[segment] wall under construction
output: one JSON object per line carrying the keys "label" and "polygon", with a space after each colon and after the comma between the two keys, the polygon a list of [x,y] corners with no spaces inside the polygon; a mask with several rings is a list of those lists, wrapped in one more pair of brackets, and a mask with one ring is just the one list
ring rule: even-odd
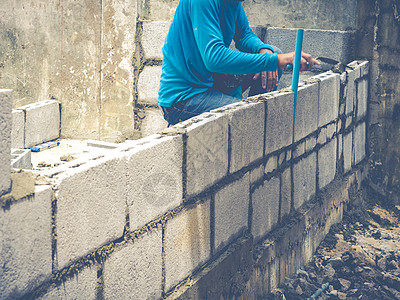
{"label": "wall under construction", "polygon": [[[230,299],[235,296],[247,299],[264,295],[292,272],[311,258],[312,254],[333,223],[340,221],[344,209],[365,177],[367,113],[369,63],[356,61],[348,65],[345,72],[338,74],[330,71],[310,78],[299,86],[293,138],[293,91],[283,90],[262,95],[206,113],[146,138],[123,143],[117,148],[102,155],[88,155],[46,171],[35,172],[22,188],[14,180],[11,193],[2,196],[0,214],[1,244],[0,299],[113,299],[130,297],[141,299],[173,298],[210,295]],[[17,196],[17,188],[24,190],[26,196]],[[24,172],[12,176],[24,176]]]}

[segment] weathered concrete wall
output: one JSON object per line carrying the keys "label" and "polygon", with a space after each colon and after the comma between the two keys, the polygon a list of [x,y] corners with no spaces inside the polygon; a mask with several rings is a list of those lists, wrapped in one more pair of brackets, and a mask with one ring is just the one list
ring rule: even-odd
{"label": "weathered concrete wall", "polygon": [[9,163],[11,159],[11,138],[12,116],[11,111],[12,103],[12,99],[13,95],[11,90],[0,89],[0,197],[4,194],[9,191],[11,183],[10,176],[11,172]]}
{"label": "weathered concrete wall", "polygon": [[394,0],[375,1],[371,0],[363,0],[358,3],[359,19],[357,37],[357,56],[371,60],[370,72],[371,76],[369,111],[369,146],[371,170],[370,182],[372,187],[389,200],[400,203],[400,98],[400,70],[399,66],[400,56],[400,1]]}
{"label": "weathered concrete wall", "polygon": [[104,155],[90,154],[49,170],[39,171],[41,186],[34,187],[32,175],[29,183],[20,187],[19,198],[15,191],[19,185],[13,183],[13,193],[1,196],[0,231],[2,238],[0,264],[0,299],[69,299],[79,296],[88,299],[104,299],[125,298],[128,293],[142,299],[213,293],[227,299],[240,295],[245,299],[261,297],[308,260],[332,224],[340,220],[350,192],[358,189],[362,180],[366,157],[366,116],[363,109],[367,106],[368,63],[352,62],[343,74],[328,72],[311,78],[300,85],[296,115],[295,141],[292,145],[293,93],[288,90],[269,93],[221,108],[186,121],[157,134],[134,141],[127,141]]}
{"label": "weathered concrete wall", "polygon": [[137,10],[136,0],[122,2],[111,0],[102,1],[90,0],[83,3],[68,0],[54,1],[32,1],[28,3],[10,0],[0,2],[0,87],[6,87],[14,90],[15,94],[13,108],[47,99],[54,99],[62,104],[62,134],[67,137],[82,138],[99,138],[106,139],[109,135],[131,137],[133,130],[133,83],[132,60],[134,50]]}

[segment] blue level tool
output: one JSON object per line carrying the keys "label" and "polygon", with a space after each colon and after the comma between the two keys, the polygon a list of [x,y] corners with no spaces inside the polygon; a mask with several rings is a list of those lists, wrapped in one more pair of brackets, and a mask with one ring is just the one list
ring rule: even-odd
{"label": "blue level tool", "polygon": [[55,147],[59,145],[61,143],[57,141],[51,141],[30,148],[31,152],[38,152]]}
{"label": "blue level tool", "polygon": [[298,29],[297,32],[296,41],[295,54],[293,70],[292,81],[292,89],[294,93],[294,111],[293,118],[292,139],[292,144],[294,144],[295,121],[296,110],[297,98],[298,89],[299,75],[301,67],[301,55],[302,51],[303,37],[304,29]]}

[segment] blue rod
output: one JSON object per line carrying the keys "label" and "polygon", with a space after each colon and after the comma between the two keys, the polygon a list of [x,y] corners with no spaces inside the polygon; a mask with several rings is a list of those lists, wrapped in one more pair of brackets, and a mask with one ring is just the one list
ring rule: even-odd
{"label": "blue rod", "polygon": [[297,31],[296,44],[295,53],[292,82],[292,89],[294,92],[294,110],[293,121],[292,140],[292,144],[294,144],[294,140],[295,120],[296,108],[297,100],[298,84],[299,80],[299,76],[301,65],[301,55],[302,51],[303,37],[304,29],[298,29]]}

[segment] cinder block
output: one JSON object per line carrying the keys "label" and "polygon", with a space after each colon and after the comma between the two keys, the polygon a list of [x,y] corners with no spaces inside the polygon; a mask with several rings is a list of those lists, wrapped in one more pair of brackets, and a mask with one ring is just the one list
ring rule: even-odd
{"label": "cinder block", "polygon": [[105,156],[78,159],[49,171],[49,176],[54,188],[57,201],[56,227],[57,233],[57,262],[60,269],[79,257],[87,254],[107,242],[120,238],[123,234],[126,218],[126,193],[129,186],[127,180],[126,160],[124,153],[108,151]]}
{"label": "cinder block", "polygon": [[242,178],[232,183],[218,191],[215,195],[215,250],[218,251],[229,244],[232,240],[242,233],[248,226],[249,191],[249,175],[247,172]]}
{"label": "cinder block", "polygon": [[17,109],[13,109],[12,112],[12,125],[11,142],[11,146],[12,148],[16,148],[23,149],[25,145],[24,142],[25,136],[25,112],[22,110]]}
{"label": "cinder block", "polygon": [[29,149],[11,149],[11,167],[15,169],[32,169],[31,158],[31,150]]}
{"label": "cinder block", "polygon": [[37,299],[41,300],[68,299],[84,299],[93,300],[97,299],[96,295],[97,291],[97,266],[92,266],[86,268],[82,270],[72,278],[68,279],[59,286],[51,286],[47,293]]}
{"label": "cinder block", "polygon": [[303,203],[311,199],[311,197],[315,194],[316,188],[316,153],[312,153],[312,154],[298,162],[294,167],[293,174],[294,177],[292,179],[294,183],[294,209],[298,209]]}
{"label": "cinder block", "polygon": [[281,178],[281,184],[280,191],[281,195],[280,204],[281,209],[280,210],[280,218],[281,220],[287,216],[289,215],[291,207],[291,175],[290,168],[288,168],[282,173]]}
{"label": "cinder block", "polygon": [[279,213],[280,185],[280,178],[273,178],[268,181],[265,181],[262,186],[256,189],[252,195],[252,206],[253,210],[252,217],[252,225],[251,231],[254,237],[255,241],[259,240],[264,236],[278,223]]}
{"label": "cinder block", "polygon": [[248,165],[258,159],[263,158],[264,128],[265,106],[264,102],[259,102],[257,103],[244,103],[243,105],[228,111],[230,118],[229,127],[230,125],[230,141],[231,153],[230,172],[233,173]]}
{"label": "cinder block", "polygon": [[228,171],[228,127],[229,115],[215,114],[208,113],[197,117],[192,121],[196,123],[187,126],[187,154],[186,161],[187,189],[187,195],[190,196],[198,193],[202,191],[224,177]]}
{"label": "cinder block", "polygon": [[353,148],[354,146],[354,162],[356,166],[359,163],[365,158],[366,154],[366,126],[365,122],[363,122],[355,128],[354,137],[354,143]]}
{"label": "cinder block", "polygon": [[353,152],[352,132],[351,132],[348,134],[343,136],[343,152],[344,168],[344,172],[346,173],[351,170],[352,164],[352,150]]}
{"label": "cinder block", "polygon": [[206,199],[205,202],[197,204],[184,210],[167,222],[165,230],[165,243],[164,247],[165,259],[165,282],[166,292],[174,286],[187,277],[196,269],[206,262],[210,257],[210,199]]}
{"label": "cinder block", "polygon": [[310,152],[313,148],[314,149],[317,143],[317,138],[312,136],[313,137],[309,137],[306,141],[306,152]]}
{"label": "cinder block", "polygon": [[162,231],[160,227],[150,232],[146,233],[132,242],[128,241],[124,248],[116,251],[107,259],[104,265],[103,275],[104,281],[104,293],[105,299],[161,299],[162,273]]}
{"label": "cinder block", "polygon": [[182,135],[161,137],[160,135],[154,135],[138,141],[140,145],[127,152],[128,161],[127,166],[128,173],[127,178],[127,198],[130,220],[130,230],[139,228],[170,210],[176,207],[181,203],[183,196],[182,171],[183,151],[183,140]]}
{"label": "cinder block", "polygon": [[306,141],[303,141],[303,142],[299,144],[296,146],[293,154],[295,158],[300,156],[304,154],[306,149]]}
{"label": "cinder block", "polygon": [[262,179],[264,175],[265,169],[264,165],[261,165],[250,171],[250,184],[253,184]]}
{"label": "cinder block", "polygon": [[275,156],[271,156],[267,161],[266,165],[265,166],[265,174],[271,173],[271,172],[275,171],[278,165],[278,158]]}
{"label": "cinder block", "polygon": [[169,29],[171,22],[154,21],[149,22],[143,22],[143,29],[141,42],[143,49],[145,59],[156,59],[161,60],[163,59],[162,48],[164,45],[164,41]]}
{"label": "cinder block", "polygon": [[323,129],[322,127],[318,135],[317,142],[319,145],[323,145],[326,142],[327,138],[327,129],[325,126]]}
{"label": "cinder block", "polygon": [[12,117],[12,108],[13,94],[12,90],[0,89],[0,196],[8,192],[9,192],[11,184],[11,170],[10,166],[11,156],[11,139]]}
{"label": "cinder block", "polygon": [[345,122],[345,128],[348,129],[353,123],[353,119],[352,115],[350,115],[346,117]]}
{"label": "cinder block", "polygon": [[368,91],[368,79],[364,79],[357,82],[357,121],[366,116],[367,112]]}
{"label": "cinder block", "polygon": [[319,188],[322,189],[327,185],[334,179],[336,171],[336,162],[337,146],[337,142],[336,138],[330,142],[319,150],[318,155],[318,168]]}
{"label": "cinder block", "polygon": [[160,109],[152,108],[150,108],[145,110],[145,116],[141,123],[140,130],[142,137],[151,136],[149,135],[155,134],[161,131],[166,128],[167,128],[168,124],[168,123],[163,117]]}
{"label": "cinder block", "polygon": [[294,93],[290,92],[277,92],[275,93],[271,93],[271,97],[266,97],[266,117],[265,148],[265,155],[266,155],[277,150],[290,145],[292,141],[293,115],[293,105]]}
{"label": "cinder block", "polygon": [[346,70],[347,74],[347,83],[344,89],[344,95],[346,100],[345,109],[345,114],[348,115],[353,113],[354,106],[356,94],[356,82],[355,82],[358,77],[357,76],[357,70],[359,74],[359,69],[356,70],[348,69]]}
{"label": "cinder block", "polygon": [[344,135],[340,134],[338,136],[338,158],[337,158],[338,160],[342,158],[343,150],[343,136]]}
{"label": "cinder block", "polygon": [[161,70],[162,72],[161,66],[146,66],[140,74],[138,82],[138,101],[144,103],[157,104],[159,84],[161,76]]}
{"label": "cinder block", "polygon": [[0,263],[2,267],[0,269],[0,299],[18,299],[23,295],[31,291],[46,280],[50,278],[52,270],[51,227],[51,211],[52,191],[49,186],[37,186],[33,197],[19,201],[13,204],[6,210],[0,209]]}
{"label": "cinder block", "polygon": [[361,69],[360,65],[358,61],[353,61],[347,64],[347,69],[350,69],[354,71],[355,79],[356,80],[360,78],[361,76]]}
{"label": "cinder block", "polygon": [[369,73],[369,62],[367,61],[358,61],[360,69],[360,77],[363,77],[368,75]]}
{"label": "cinder block", "polygon": [[319,85],[319,94],[318,117],[318,127],[321,127],[332,121],[336,120],[338,118],[340,87],[340,75],[329,71],[316,76],[311,78],[316,78],[320,80]]}
{"label": "cinder block", "polygon": [[25,111],[25,148],[29,148],[35,145],[52,140],[57,139],[60,133],[60,107],[58,102],[53,100],[46,100],[27,105],[19,108],[20,109]]}
{"label": "cinder block", "polygon": [[310,134],[316,130],[318,126],[318,91],[319,87],[318,82],[316,83],[306,84],[299,87],[298,91],[296,111],[295,122],[295,142],[296,142]]}
{"label": "cinder block", "polygon": [[[303,51],[307,53],[311,53],[315,58],[320,56],[327,57],[346,63],[352,59],[351,46],[353,43],[353,36],[354,34],[348,31],[337,31],[313,29],[307,29],[304,35],[303,46]],[[269,27],[267,30],[267,35],[266,39],[267,43],[278,47],[285,53],[295,51],[295,42],[297,29],[293,28],[281,28]],[[335,52],[331,50],[335,48]]]}

